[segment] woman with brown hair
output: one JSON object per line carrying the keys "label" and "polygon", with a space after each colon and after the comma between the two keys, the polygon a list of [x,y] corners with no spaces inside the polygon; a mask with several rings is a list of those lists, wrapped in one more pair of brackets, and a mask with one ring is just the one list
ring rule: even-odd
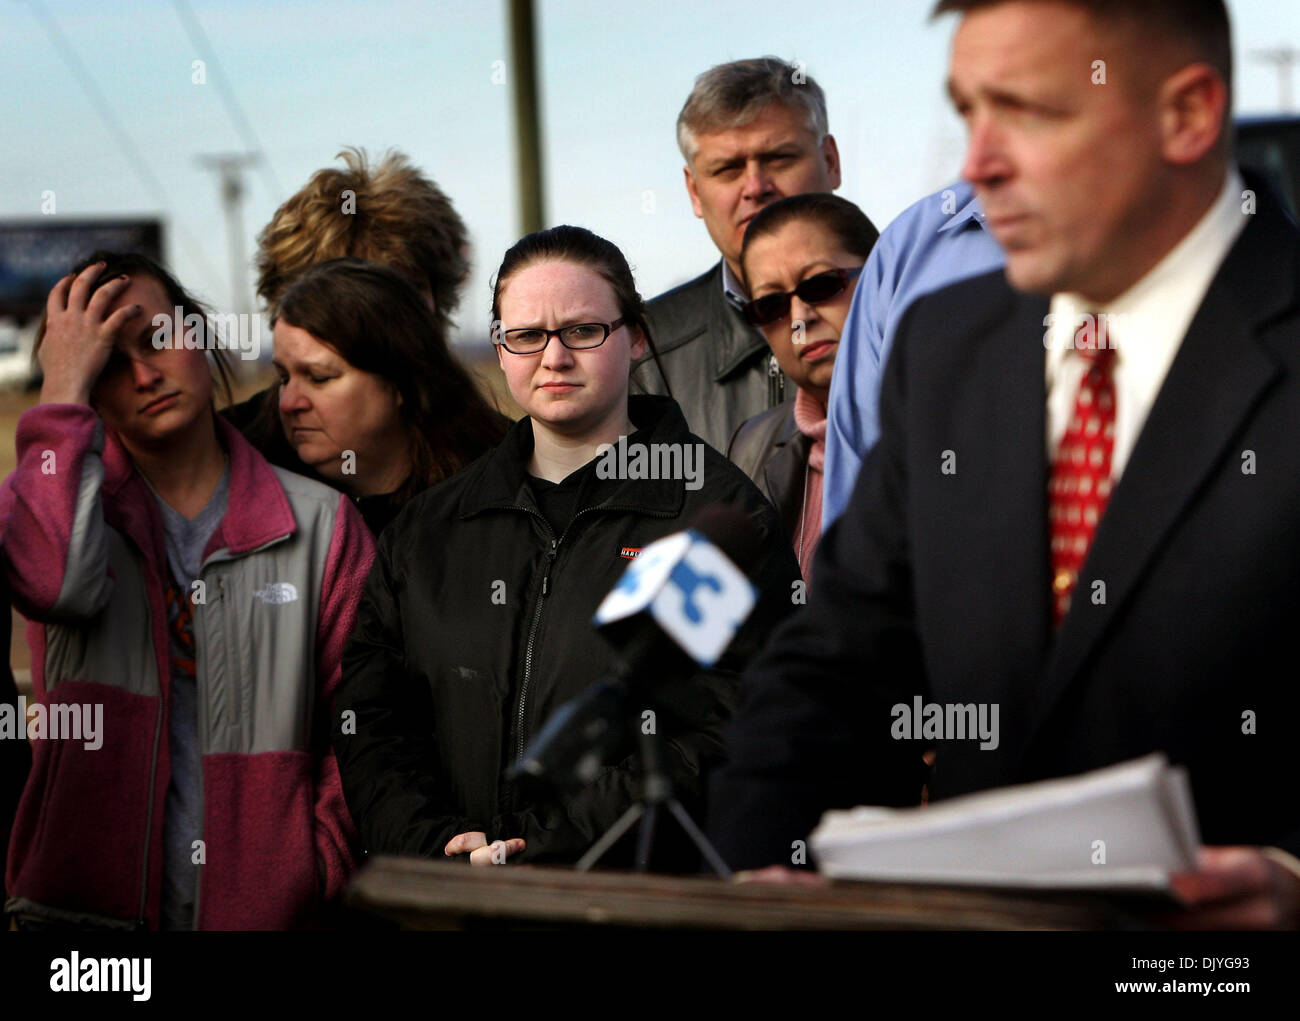
{"label": "woman with brown hair", "polygon": [[317,264],[298,276],[279,301],[274,327],[274,364],[280,380],[277,421],[264,421],[254,441],[274,442],[274,431],[282,431],[300,462],[354,499],[372,531],[377,535],[409,498],[462,468],[502,439],[508,422],[481,394],[473,377],[449,349],[438,320],[418,292],[394,270],[358,259],[344,258]]}

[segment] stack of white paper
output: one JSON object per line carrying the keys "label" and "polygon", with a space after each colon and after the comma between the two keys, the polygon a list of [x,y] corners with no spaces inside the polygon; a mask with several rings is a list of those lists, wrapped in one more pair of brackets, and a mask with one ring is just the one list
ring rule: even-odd
{"label": "stack of white paper", "polygon": [[1193,868],[1200,838],[1185,770],[1170,766],[1162,753],[1077,776],[977,793],[910,809],[861,808],[826,813],[811,837],[811,847],[822,871],[831,876],[860,879],[1026,887],[1090,887],[1120,889],[1167,889],[1169,872]]}

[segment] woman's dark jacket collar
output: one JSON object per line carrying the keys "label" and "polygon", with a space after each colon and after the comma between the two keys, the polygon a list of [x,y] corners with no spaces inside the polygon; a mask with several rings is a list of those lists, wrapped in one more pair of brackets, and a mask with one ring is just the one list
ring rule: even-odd
{"label": "woman's dark jacket collar", "polygon": [[[513,424],[503,442],[465,471],[478,473],[476,479],[466,479],[457,516],[464,519],[485,510],[523,507],[535,509],[536,504],[529,486],[527,466],[533,451],[534,442],[531,419],[526,417]],[[686,502],[681,479],[602,479],[594,475],[584,483],[580,509],[597,506],[640,511],[658,516],[677,516]],[[634,395],[629,398],[629,415],[636,430],[636,441],[648,444],[683,444],[704,442],[689,432],[679,406],[672,398],[656,395]]]}

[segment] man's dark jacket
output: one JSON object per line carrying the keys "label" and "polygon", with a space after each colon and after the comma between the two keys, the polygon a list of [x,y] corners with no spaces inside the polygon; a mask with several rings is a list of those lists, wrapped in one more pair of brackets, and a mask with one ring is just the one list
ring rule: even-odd
{"label": "man's dark jacket", "polygon": [[744,421],[784,401],[787,389],[786,378],[773,358],[762,334],[748,325],[741,312],[728,302],[722,290],[722,262],[699,277],[661,295],[648,303],[648,323],[663,366],[663,374],[648,354],[634,367],[632,375],[633,393],[666,394],[664,374],[691,430],[719,451],[725,451],[734,432]]}
{"label": "man's dark jacket", "polygon": [[[629,760],[617,761],[568,800],[527,798],[502,775],[556,708],[612,673],[614,653],[590,623],[596,609],[630,563],[625,554],[690,525],[702,508],[723,501],[746,510],[764,551],[752,576],[764,595],[746,630],[716,668],[668,682],[653,702],[659,734],[667,739],[667,761],[687,810],[700,811],[702,775],[721,756],[721,731],[736,702],[739,670],[758,642],[790,608],[798,569],[774,511],[739,470],[689,432],[673,400],[642,395],[629,401],[637,436],[649,443],[700,443],[705,455],[702,489],[687,490],[683,481],[598,479],[589,464],[572,522],[557,536],[538,510],[525,470],[532,450],[531,420],[517,422],[503,443],[460,473],[414,498],[380,538],[377,559],[366,587],[336,698],[334,741],[347,802],[369,852],[442,857],[445,842],[461,832],[484,831],[489,839],[523,837],[528,843],[520,861],[574,862],[633,801],[636,778]],[[348,709],[355,712],[355,734],[346,734],[339,722]],[[659,826],[669,836],[674,822]]]}
{"label": "man's dark jacket", "polygon": [[917,802],[919,741],[891,740],[892,706],[901,703],[993,703],[1001,707],[998,749],[981,751],[978,740],[940,742],[929,790],[934,799],[1010,784],[1079,773],[1160,750],[1188,769],[1205,844],[1273,845],[1300,854],[1300,768],[1291,726],[1300,716],[1295,637],[1300,597],[1300,235],[1261,181],[1248,180],[1260,199],[1190,325],[1104,513],[1059,635],[1051,624],[1043,336],[1048,300],[1016,293],[999,270],[916,301],[902,321],[882,385],[880,441],[863,465],[847,512],[821,539],[808,607],[785,625],[745,677],[745,697],[729,736],[730,763],[714,777],[711,831],[733,867],[790,863],[792,841],[806,837],[825,809],[860,804],[902,805]]}

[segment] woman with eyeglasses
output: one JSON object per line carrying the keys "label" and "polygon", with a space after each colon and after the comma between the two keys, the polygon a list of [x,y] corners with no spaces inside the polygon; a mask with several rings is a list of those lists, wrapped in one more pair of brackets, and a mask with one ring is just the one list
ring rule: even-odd
{"label": "woman with eyeglasses", "polygon": [[[334,743],[348,803],[369,852],[456,858],[483,865],[507,861],[575,862],[634,802],[640,780],[627,746],[606,760],[576,793],[557,795],[514,785],[504,776],[555,710],[613,673],[615,652],[591,624],[595,610],[641,550],[663,537],[689,527],[703,508],[723,502],[746,512],[762,552],[751,576],[762,595],[745,631],[713,669],[666,677],[635,716],[662,739],[669,773],[687,810],[698,813],[705,772],[722,754],[721,729],[737,698],[738,671],[756,643],[790,607],[799,572],[774,511],[743,473],[688,430],[679,406],[668,396],[629,396],[629,367],[651,344],[643,304],[623,254],[611,243],[579,227],[561,226],[527,236],[508,251],[497,274],[492,307],[499,362],[514,398],[526,413],[497,447],[455,476],[415,497],[383,534],[348,650],[335,715]],[[692,868],[696,863],[672,821],[661,825],[653,868]],[[675,452],[690,477],[629,469],[637,451]],[[601,864],[629,864],[632,848],[626,839]],[[621,462],[603,453],[620,444],[629,453]]]}
{"label": "woman with eyeglasses", "polygon": [[824,449],[829,392],[837,348],[860,272],[879,234],[857,205],[831,194],[812,193],[785,198],[764,208],[749,222],[741,253],[742,270],[751,299],[744,308],[747,320],[764,333],[774,357],[797,390],[794,398],[743,423],[729,444],[728,457],[748,474],[777,508],[796,552],[803,578],[810,582],[813,555],[820,537]]}

